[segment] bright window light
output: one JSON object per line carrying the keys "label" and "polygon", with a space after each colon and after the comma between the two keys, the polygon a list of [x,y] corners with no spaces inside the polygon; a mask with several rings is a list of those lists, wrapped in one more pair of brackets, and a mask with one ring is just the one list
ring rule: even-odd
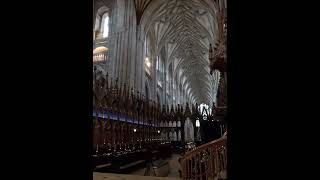
{"label": "bright window light", "polygon": [[196,120],[196,127],[200,127],[200,121],[198,120]]}
{"label": "bright window light", "polygon": [[104,28],[103,35],[104,39],[106,37],[108,37],[109,29],[109,18],[107,15],[104,22]]}

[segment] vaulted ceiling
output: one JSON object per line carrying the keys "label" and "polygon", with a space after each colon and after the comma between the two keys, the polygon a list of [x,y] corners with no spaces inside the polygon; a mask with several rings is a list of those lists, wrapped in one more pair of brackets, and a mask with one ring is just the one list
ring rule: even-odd
{"label": "vaulted ceiling", "polygon": [[[156,52],[160,52],[162,48],[165,48],[167,56],[166,59],[168,68],[171,64],[173,68],[173,77],[189,94],[193,102],[204,103],[211,105],[214,100],[217,89],[219,75],[217,71],[211,76],[209,72],[209,65],[208,54],[209,44],[213,43],[217,40],[218,34],[217,20],[215,7],[218,7],[214,0],[160,0],[156,3],[149,0],[135,0],[136,4],[140,4],[144,10],[153,9],[148,13],[151,14],[148,30],[149,35],[155,38],[153,40],[156,48]],[[152,6],[153,4],[158,7],[146,7],[147,5]]]}
{"label": "vaulted ceiling", "polygon": [[[158,54],[164,49],[166,53],[165,59],[167,64],[166,68],[167,73],[169,66],[173,67],[173,77],[179,85],[181,84],[183,89],[188,93],[194,103],[205,103],[210,106],[215,99],[218,87],[219,73],[215,72],[211,76],[209,72],[209,65],[208,54],[209,44],[215,44],[219,36],[218,20],[218,13],[222,5],[218,2],[227,0],[133,0],[136,12],[137,24],[141,26],[152,38],[154,50]],[[110,6],[114,0],[96,0],[98,4],[102,4],[106,6]]]}

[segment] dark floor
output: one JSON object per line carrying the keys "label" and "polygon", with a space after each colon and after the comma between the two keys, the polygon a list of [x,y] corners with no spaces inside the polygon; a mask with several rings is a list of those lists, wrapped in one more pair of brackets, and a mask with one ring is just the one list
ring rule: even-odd
{"label": "dark floor", "polygon": [[[170,158],[164,159],[164,161],[167,161],[169,165],[169,175],[168,173],[167,177],[174,177],[179,178],[179,173],[180,165],[178,161],[178,157],[179,158],[182,156],[179,154],[172,154]],[[144,167],[133,171],[130,173],[128,174],[133,175],[139,175],[143,176],[145,172],[146,168]]]}

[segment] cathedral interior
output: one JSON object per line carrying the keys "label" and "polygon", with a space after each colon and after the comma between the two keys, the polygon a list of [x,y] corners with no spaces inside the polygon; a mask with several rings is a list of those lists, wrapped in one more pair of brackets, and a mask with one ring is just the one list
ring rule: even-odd
{"label": "cathedral interior", "polygon": [[227,179],[227,50],[227,0],[93,0],[93,112],[92,116],[93,144],[92,165],[94,180],[106,178],[121,179],[213,179]]}

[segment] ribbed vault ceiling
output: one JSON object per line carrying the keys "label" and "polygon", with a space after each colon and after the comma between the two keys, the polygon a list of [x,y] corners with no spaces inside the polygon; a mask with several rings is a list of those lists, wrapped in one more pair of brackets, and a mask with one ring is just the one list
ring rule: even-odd
{"label": "ribbed vault ceiling", "polygon": [[[153,37],[153,41],[158,53],[163,48],[165,48],[167,56],[166,58],[167,66],[173,65],[173,77],[189,94],[194,103],[204,103],[211,105],[215,98],[218,82],[218,72],[214,73],[212,77],[209,72],[209,65],[208,54],[209,44],[215,42],[218,31],[216,19],[215,10],[207,4],[205,0],[163,0],[161,4],[158,3],[158,7],[154,9],[150,18],[151,21],[148,30],[149,35]],[[210,2],[214,4],[214,1]]]}

